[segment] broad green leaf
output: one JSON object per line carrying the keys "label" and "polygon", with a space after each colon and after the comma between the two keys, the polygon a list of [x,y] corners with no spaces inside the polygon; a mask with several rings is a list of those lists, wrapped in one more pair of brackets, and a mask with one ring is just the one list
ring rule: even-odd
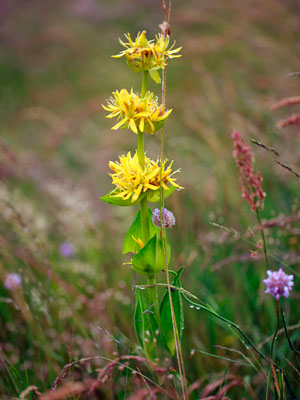
{"label": "broad green leaf", "polygon": [[155,83],[160,84],[161,82],[161,78],[159,72],[156,70],[153,69],[149,70],[149,72],[150,76]]}
{"label": "broad green leaf", "polygon": [[115,190],[113,190],[106,195],[99,198],[105,202],[115,205],[120,206],[132,206],[138,204],[145,195],[146,194],[141,194],[138,199],[134,202],[131,202],[131,199],[125,200],[119,197],[116,197],[112,196],[115,192]]}
{"label": "broad green leaf", "polygon": [[[132,259],[132,264],[135,271],[141,274],[151,276],[160,271],[165,267],[165,259],[163,251],[163,245],[162,240],[159,234],[160,233],[156,233],[148,242]],[[167,240],[167,258],[169,263],[170,257],[170,245]]]}
{"label": "broad green leaf", "polygon": [[[160,307],[161,329],[162,336],[166,347],[170,352],[173,357],[176,351],[175,342],[171,312],[170,301],[168,290],[166,290],[161,302]],[[173,289],[171,292],[172,299],[176,322],[180,340],[181,340],[182,332],[184,325],[184,318],[182,302],[181,295],[178,290]],[[171,285],[176,287],[181,288],[180,278],[183,271],[185,267],[181,267]]]}
{"label": "broad green leaf", "polygon": [[[147,200],[154,203],[155,202],[159,202],[160,200],[160,190],[152,191],[154,190],[151,190],[147,191]],[[176,187],[170,185],[169,190],[164,190],[164,199],[168,198],[176,189]]]}
{"label": "broad green leaf", "polygon": [[158,325],[155,316],[154,311],[154,307],[150,304],[146,293],[137,290],[136,295],[136,303],[134,315],[134,326],[138,342],[143,349],[146,355],[149,359],[153,360],[157,357],[157,353]]}
{"label": "broad green leaf", "polygon": [[[139,210],[137,214],[125,237],[123,245],[123,254],[125,254],[129,252],[136,253],[140,251],[140,247],[136,241],[132,238],[138,239],[138,238],[142,239],[143,235],[142,229],[141,214]],[[148,214],[150,231],[150,238],[152,238],[158,230],[158,228],[153,224],[152,219],[152,212],[149,208],[148,210]]]}

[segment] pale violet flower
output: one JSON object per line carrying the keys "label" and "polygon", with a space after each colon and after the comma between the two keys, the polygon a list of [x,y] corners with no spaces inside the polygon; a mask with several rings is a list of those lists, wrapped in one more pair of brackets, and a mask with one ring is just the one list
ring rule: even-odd
{"label": "pale violet flower", "polygon": [[16,273],[10,273],[8,274],[7,274],[4,281],[4,285],[6,289],[10,290],[14,290],[18,289],[21,285],[21,283],[22,279],[20,275]]}
{"label": "pale violet flower", "polygon": [[268,270],[267,272],[268,278],[262,281],[265,283],[265,284],[267,288],[265,292],[265,293],[269,293],[273,295],[276,299],[278,301],[280,297],[280,296],[289,297],[289,293],[294,285],[293,281],[294,277],[293,275],[287,275],[281,268],[277,271],[272,271]]}
{"label": "pale violet flower", "polygon": [[72,257],[74,254],[74,247],[71,243],[67,242],[63,242],[60,246],[60,253],[63,257],[68,258]]}

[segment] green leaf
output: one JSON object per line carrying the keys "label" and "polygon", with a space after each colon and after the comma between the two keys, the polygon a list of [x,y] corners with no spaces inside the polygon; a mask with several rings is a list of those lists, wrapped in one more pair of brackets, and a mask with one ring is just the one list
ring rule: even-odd
{"label": "green leaf", "polygon": [[[132,224],[129,229],[125,237],[123,245],[123,254],[125,254],[129,252],[136,253],[137,253],[141,250],[138,244],[133,238],[138,239],[138,238],[142,239],[143,235],[142,228],[141,213],[139,210],[135,217]],[[152,219],[152,212],[149,208],[148,210],[148,214],[150,231],[150,238],[152,238],[158,230],[160,228],[158,228],[153,224]]]}
{"label": "green leaf", "polygon": [[150,76],[155,83],[160,84],[161,82],[161,78],[159,72],[156,70],[153,69],[149,70],[149,72]]}
{"label": "green leaf", "polygon": [[135,66],[135,64],[127,59],[126,58],[126,62],[129,67],[135,72],[137,73],[141,72],[141,68],[139,66]]}
{"label": "green leaf", "polygon": [[[172,356],[174,356],[176,351],[175,342],[171,312],[170,301],[168,290],[166,290],[161,302],[160,307],[161,329],[162,336],[164,340],[165,347],[169,350]],[[184,318],[181,294],[178,290],[173,289],[171,292],[172,299],[176,322],[180,340],[181,340],[182,332],[184,325]],[[181,267],[171,285],[176,287],[181,288],[180,278],[183,271],[185,267]]]}
{"label": "green leaf", "polygon": [[162,128],[166,122],[166,119],[162,119],[164,120],[153,122],[154,128],[154,132],[153,132],[151,127],[149,123],[147,121],[145,122],[144,131],[145,133],[154,134],[152,133],[156,132]]}
{"label": "green leaf", "polygon": [[120,206],[132,206],[138,204],[145,195],[146,194],[141,194],[138,199],[134,202],[131,202],[131,199],[125,200],[119,197],[117,197],[111,196],[116,193],[115,189],[114,189],[106,195],[99,198],[105,202],[115,205]]}
{"label": "green leaf", "polygon": [[[159,202],[160,200],[160,190],[152,191],[154,190],[148,190],[147,193],[147,200],[150,202]],[[168,191],[164,189],[164,199],[168,198],[176,189],[176,187],[174,186],[170,186]]]}
{"label": "green leaf", "polygon": [[147,298],[147,294],[137,290],[136,295],[136,303],[134,315],[134,326],[138,342],[143,349],[146,355],[149,359],[154,360],[157,356],[157,351],[156,347],[158,338],[156,334],[158,331],[158,325],[154,313],[154,309]]}
{"label": "green leaf", "polygon": [[[156,233],[148,242],[132,259],[132,265],[134,270],[139,273],[144,275],[151,276],[160,271],[165,267],[165,260],[163,250],[163,243],[159,233]],[[170,257],[170,245],[167,239],[167,258],[169,263]]]}

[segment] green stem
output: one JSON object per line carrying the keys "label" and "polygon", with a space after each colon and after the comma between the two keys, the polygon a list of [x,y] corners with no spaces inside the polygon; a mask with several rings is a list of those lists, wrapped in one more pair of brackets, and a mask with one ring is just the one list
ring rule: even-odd
{"label": "green stem", "polygon": [[[256,208],[256,214],[260,229],[263,242],[263,247],[265,259],[267,269],[269,270],[270,269],[267,252],[267,249],[265,237],[263,227],[261,220],[260,215],[258,208]],[[273,268],[272,269],[273,271]]]}
{"label": "green stem", "polygon": [[278,309],[276,310],[277,320],[276,327],[272,340],[270,352],[270,357],[273,362],[273,352],[275,340],[277,339],[277,335],[279,327],[279,313]]}
{"label": "green stem", "polygon": [[[140,203],[141,218],[143,237],[143,241],[145,245],[149,241],[150,237],[150,229],[149,222],[148,205],[147,196],[145,195],[142,199]],[[150,305],[154,304],[154,308],[157,319],[159,324],[159,308],[158,291],[156,285],[156,273],[154,275],[148,278],[148,282],[152,287],[148,289]],[[140,166],[144,169],[145,167],[145,158],[144,139],[144,135],[142,132],[138,132],[137,143],[138,141],[138,158]],[[145,97],[147,89],[148,71],[144,71],[143,74],[141,93],[141,98]]]}
{"label": "green stem", "polygon": [[286,323],[284,310],[283,312],[281,304],[279,301],[279,307],[282,318],[283,323],[285,331],[286,336],[290,347],[293,352],[298,355],[300,355],[300,351],[297,350],[292,343],[288,333],[287,325]]}
{"label": "green stem", "polygon": [[148,276],[148,286],[149,284],[148,290],[150,305],[154,304],[154,308],[155,316],[156,316],[159,327],[160,327],[160,319],[159,306],[158,289],[157,291],[156,276],[154,275],[152,276]]}
{"label": "green stem", "polygon": [[[274,366],[273,357],[273,352],[275,340],[277,339],[277,335],[279,327],[279,311],[277,307],[276,311],[277,319],[276,327],[272,340],[270,352],[270,357],[271,361],[273,364]],[[278,399],[278,396],[276,388],[275,376],[273,376],[274,391],[276,400]]]}
{"label": "green stem", "polygon": [[138,158],[140,166],[144,169],[145,165],[145,159],[144,142],[144,135],[142,132],[138,132],[137,139],[138,148],[137,150],[138,154]]}
{"label": "green stem", "polygon": [[[149,241],[150,237],[150,229],[149,224],[148,209],[147,198],[148,197],[144,196],[140,203],[141,211],[141,216],[143,236],[143,241],[145,245]],[[146,168],[145,167],[145,160],[144,139],[144,135],[142,132],[138,132],[137,139],[138,148],[137,150],[139,163],[142,169]],[[143,76],[141,93],[141,97],[144,97],[147,89],[148,71],[144,71]]]}
{"label": "green stem", "polygon": [[141,94],[141,98],[145,97],[145,96],[147,89],[148,72],[149,71],[144,71],[143,74],[142,85]]}
{"label": "green stem", "polygon": [[149,241],[150,237],[149,217],[148,212],[148,205],[147,196],[144,196],[141,201],[140,204],[141,217],[142,227],[143,237],[143,241],[145,245]]}

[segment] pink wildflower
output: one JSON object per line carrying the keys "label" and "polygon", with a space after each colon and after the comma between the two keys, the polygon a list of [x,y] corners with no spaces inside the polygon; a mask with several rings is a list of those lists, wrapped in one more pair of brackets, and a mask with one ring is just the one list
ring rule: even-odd
{"label": "pink wildflower", "polygon": [[287,275],[280,267],[279,271],[272,271],[268,270],[267,272],[268,278],[262,281],[265,283],[265,284],[267,288],[265,292],[266,293],[271,293],[276,299],[278,301],[281,295],[282,295],[287,298],[294,284],[293,280],[295,276],[291,275]]}
{"label": "pink wildflower", "polygon": [[239,179],[242,193],[242,197],[247,200],[250,206],[252,211],[255,211],[258,207],[262,210],[264,206],[264,202],[265,194],[261,187],[262,178],[259,170],[255,175],[253,167],[254,157],[251,146],[248,145],[237,131],[234,131],[232,134],[234,144],[234,148],[233,155],[236,160],[237,165],[239,170]]}

